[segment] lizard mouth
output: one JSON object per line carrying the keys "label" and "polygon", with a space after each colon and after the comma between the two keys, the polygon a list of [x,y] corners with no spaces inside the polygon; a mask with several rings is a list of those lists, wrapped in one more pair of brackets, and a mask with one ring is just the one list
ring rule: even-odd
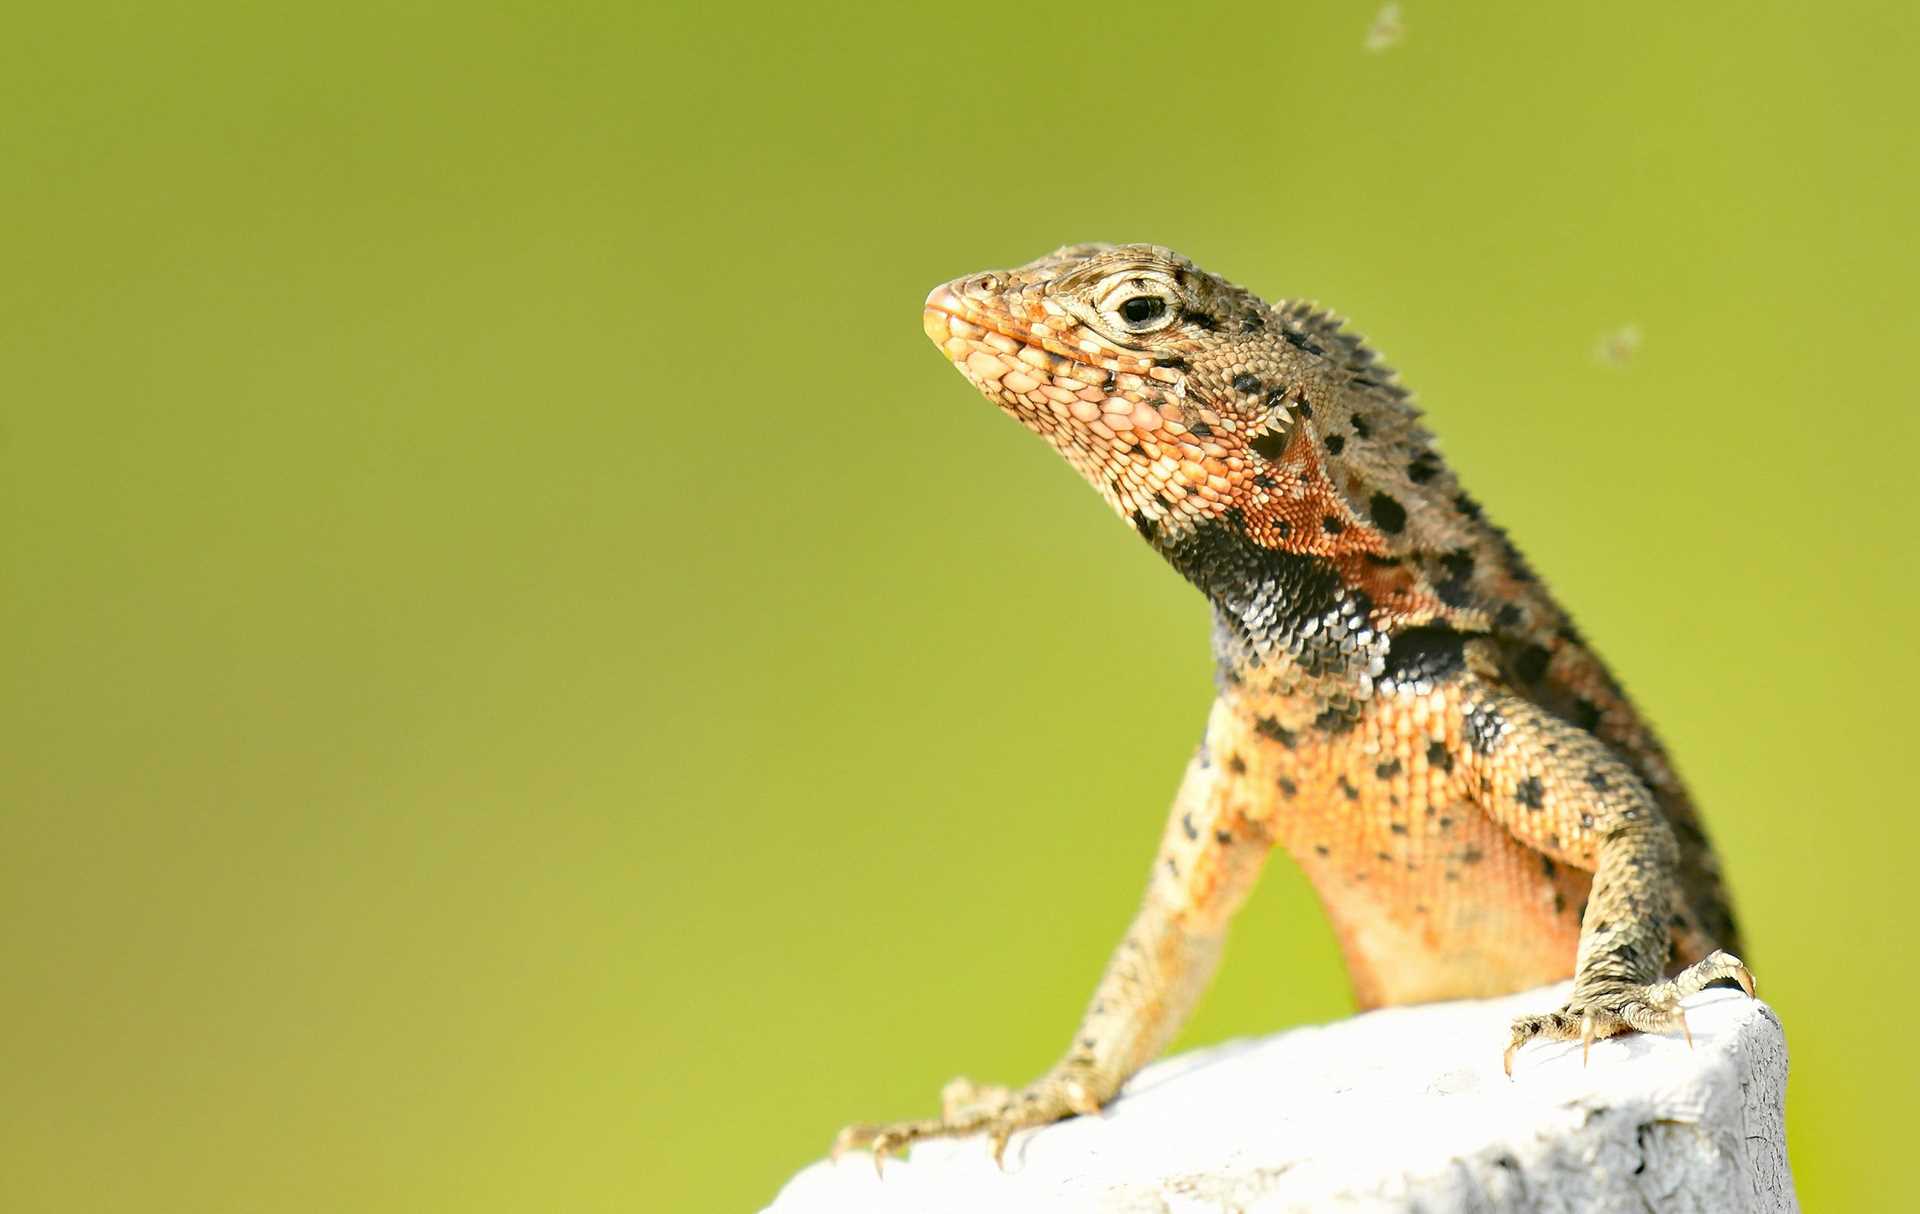
{"label": "lizard mouth", "polygon": [[976,305],[948,284],[933,289],[923,310],[923,327],[929,339],[984,394],[1038,432],[1050,432],[1058,421],[1079,411],[1098,417],[1098,400],[1107,395],[1099,385],[1111,384],[1111,373],[1083,353],[1048,344],[1043,335],[1029,331],[1003,313]]}
{"label": "lizard mouth", "polygon": [[1062,360],[1090,368],[1104,375],[1110,363],[1055,336],[1039,333],[1002,312],[980,307],[957,290],[957,282],[935,287],[927,296],[923,310],[923,330],[957,365],[966,366],[969,355],[975,352],[997,352],[1011,358],[1023,347],[1051,357],[1045,362],[1056,367]]}

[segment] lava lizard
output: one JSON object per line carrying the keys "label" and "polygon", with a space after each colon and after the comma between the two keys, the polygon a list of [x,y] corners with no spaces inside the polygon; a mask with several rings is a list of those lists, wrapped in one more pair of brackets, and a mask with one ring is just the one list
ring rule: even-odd
{"label": "lava lizard", "polygon": [[1109,962],[1065,1057],[1020,1091],[952,1082],[940,1118],[845,1128],[834,1147],[871,1146],[876,1161],[918,1139],[986,1133],[999,1159],[1012,1132],[1099,1109],[1172,1039],[1213,973],[1227,926],[1273,846],[1284,847],[1309,877],[1331,919],[1361,1008],[1508,993],[1574,976],[1567,1005],[1514,1021],[1505,1058],[1533,1038],[1592,1040],[1625,1032],[1686,1030],[1679,1000],[1719,981],[1754,990],[1740,947],[1718,865],[1691,801],[1648,725],[1512,544],[1458,485],[1393,374],[1336,317],[1299,301],[1272,305],[1156,245],[1072,245],[1018,269],[967,276],[933,290],[923,312],[924,331],[986,397],[1051,444],[1154,549],[1211,600],[1218,695],[1176,796],[1139,912]]}

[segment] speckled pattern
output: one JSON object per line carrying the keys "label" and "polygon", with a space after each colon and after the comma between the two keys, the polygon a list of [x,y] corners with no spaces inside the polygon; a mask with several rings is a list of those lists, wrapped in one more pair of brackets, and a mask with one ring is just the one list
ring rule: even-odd
{"label": "speckled pattern", "polygon": [[925,332],[984,395],[1059,451],[1125,520],[1213,603],[1219,696],[1176,799],[1138,916],[1114,955],[1066,1055],[1046,1076],[1018,1092],[954,1081],[940,1118],[843,1130],[837,1146],[872,1145],[876,1157],[923,1137],[986,1132],[1000,1150],[1013,1130],[1096,1109],[1168,1043],[1212,974],[1226,925],[1276,844],[1303,866],[1333,921],[1362,1007],[1501,994],[1574,976],[1568,1004],[1515,1021],[1507,1053],[1536,1036],[1590,1039],[1632,1030],[1684,1030],[1678,999],[1720,980],[1753,986],[1741,962],[1730,904],[1697,814],[1658,742],[1609,673],[1502,532],[1458,485],[1392,373],[1332,316],[1299,302],[1272,306],[1158,246],[1074,245],[1015,270],[974,275],[934,289],[924,311]]}

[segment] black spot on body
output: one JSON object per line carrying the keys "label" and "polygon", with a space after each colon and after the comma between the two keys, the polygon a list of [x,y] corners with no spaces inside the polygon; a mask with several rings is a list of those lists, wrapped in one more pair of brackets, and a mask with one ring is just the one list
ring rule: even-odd
{"label": "black spot on body", "polygon": [[1131,520],[1137,532],[1143,537],[1150,541],[1154,538],[1155,526],[1153,520],[1148,517],[1143,510],[1136,509],[1131,516]]}
{"label": "black spot on body", "polygon": [[1183,813],[1181,820],[1182,829],[1189,841],[1198,840],[1198,831],[1194,824],[1190,813]]}
{"label": "black spot on body", "polygon": [[1529,583],[1538,579],[1525,558],[1511,542],[1504,532],[1499,532],[1507,560],[1509,577],[1518,582]]}
{"label": "black spot on body", "polygon": [[1190,370],[1190,365],[1185,359],[1175,356],[1161,356],[1153,360],[1155,366],[1168,369],[1183,371]]}
{"label": "black spot on body", "polygon": [[1276,779],[1276,785],[1284,796],[1291,798],[1297,794],[1297,785],[1289,778],[1283,776]]}
{"label": "black spot on body", "polygon": [[1581,697],[1575,701],[1572,707],[1572,721],[1580,729],[1591,732],[1597,728],[1602,718],[1601,709],[1591,701]]}
{"label": "black spot on body", "polygon": [[1230,831],[1224,829],[1220,829],[1215,831],[1215,838],[1216,842],[1222,845],[1230,844],[1234,837]]}
{"label": "black spot on body", "polygon": [[1518,678],[1525,682],[1536,682],[1544,675],[1551,660],[1551,654],[1546,648],[1537,644],[1530,644],[1522,648],[1514,660],[1514,671]]}
{"label": "black spot on body", "polygon": [[1328,515],[1322,518],[1322,528],[1328,535],[1337,535],[1343,533],[1345,525],[1343,521],[1332,515]]}
{"label": "black spot on body", "polygon": [[1428,766],[1437,768],[1450,775],[1454,765],[1454,758],[1441,741],[1433,741],[1429,746],[1427,753]]}
{"label": "black spot on body", "polygon": [[1347,776],[1343,774],[1338,778],[1338,786],[1345,797],[1351,801],[1358,799],[1358,790],[1350,781]]}
{"label": "black spot on body", "polygon": [[1517,802],[1528,809],[1535,810],[1542,808],[1544,801],[1544,789],[1539,777],[1530,775],[1517,782],[1514,795]]}
{"label": "black spot on body", "polygon": [[1295,402],[1295,406],[1298,410],[1303,418],[1310,419],[1314,416],[1310,403],[1303,397]]}
{"label": "black spot on body", "polygon": [[1423,484],[1431,480],[1440,471],[1441,465],[1437,455],[1431,452],[1422,452],[1407,464],[1407,475],[1414,484]]}
{"label": "black spot on body", "polygon": [[1329,848],[1324,844],[1316,844],[1313,849],[1318,856],[1325,857],[1330,854]]}
{"label": "black spot on body", "polygon": [[1321,731],[1330,734],[1340,734],[1354,727],[1355,721],[1352,715],[1336,706],[1330,706],[1315,717],[1314,726]]}
{"label": "black spot on body", "polygon": [[1296,737],[1293,732],[1280,725],[1273,717],[1261,716],[1255,719],[1255,732],[1280,743],[1291,750],[1295,745]]}
{"label": "black spot on body", "polygon": [[1369,502],[1370,512],[1375,522],[1382,530],[1390,534],[1397,534],[1403,530],[1407,516],[1404,507],[1394,498],[1383,492],[1375,492]]}
{"label": "black spot on body", "polygon": [[1402,769],[1401,764],[1397,757],[1387,762],[1377,765],[1375,769],[1376,778],[1383,780],[1388,780],[1399,774]]}
{"label": "black spot on body", "polygon": [[1435,625],[1409,628],[1390,635],[1381,678],[1399,683],[1410,683],[1424,680],[1437,681],[1463,668],[1465,636],[1449,628]]}
{"label": "black spot on body", "polygon": [[1505,630],[1517,629],[1523,621],[1523,613],[1517,604],[1511,603],[1503,604],[1493,618],[1496,627]]}
{"label": "black spot on body", "polygon": [[1370,439],[1372,433],[1371,426],[1364,415],[1356,413],[1351,417],[1351,426],[1356,437],[1362,440]]}
{"label": "black spot on body", "polygon": [[1183,321],[1195,328],[1210,332],[1215,331],[1219,328],[1219,320],[1209,313],[1195,310],[1187,310],[1182,317]]}
{"label": "black spot on body", "polygon": [[1481,507],[1469,496],[1463,493],[1455,497],[1455,506],[1459,513],[1471,520],[1478,520],[1481,516]]}
{"label": "black spot on body", "polygon": [[1282,333],[1283,338],[1295,347],[1313,355],[1324,356],[1326,352],[1323,348],[1313,342],[1303,335],[1290,329],[1285,329]]}
{"label": "black spot on body", "polygon": [[1338,456],[1343,452],[1345,440],[1343,436],[1336,434],[1330,434],[1325,437],[1324,444],[1329,453]]}
{"label": "black spot on body", "polygon": [[1188,426],[1189,433],[1201,438],[1212,437],[1213,431],[1205,422],[1196,420]]}
{"label": "black spot on body", "polygon": [[1249,373],[1242,373],[1233,379],[1232,386],[1235,391],[1244,394],[1253,394],[1261,392],[1264,386],[1258,377]]}
{"label": "black spot on body", "polygon": [[1408,827],[1402,823],[1395,822],[1390,824],[1390,832],[1396,835],[1408,835]]}
{"label": "black spot on body", "polygon": [[1439,563],[1447,576],[1435,582],[1434,591],[1444,604],[1454,607],[1465,607],[1471,602],[1471,593],[1468,581],[1474,569],[1472,554],[1463,548],[1441,556]]}
{"label": "black spot on body", "polygon": [[1587,783],[1597,791],[1606,791],[1610,786],[1607,776],[1597,768],[1589,772],[1586,778]]}
{"label": "black spot on body", "polygon": [[[1254,474],[1253,482],[1257,487],[1270,490],[1276,487],[1277,483],[1271,476],[1264,472]],[[1267,459],[1272,460],[1278,457],[1261,448],[1261,441],[1268,436],[1263,436],[1254,440],[1253,445],[1254,449]],[[1284,443],[1280,449],[1284,450]]]}
{"label": "black spot on body", "polygon": [[1506,722],[1501,713],[1491,705],[1480,704],[1468,707],[1464,722],[1468,743],[1475,753],[1484,756],[1490,754],[1498,745],[1506,729]]}
{"label": "black spot on body", "polygon": [[1229,757],[1227,765],[1230,771],[1236,775],[1244,775],[1247,770],[1247,765],[1243,757],[1237,753]]}

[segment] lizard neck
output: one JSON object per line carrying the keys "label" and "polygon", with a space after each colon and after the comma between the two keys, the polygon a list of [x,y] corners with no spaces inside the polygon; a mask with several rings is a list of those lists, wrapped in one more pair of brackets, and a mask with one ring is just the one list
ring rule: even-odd
{"label": "lizard neck", "polygon": [[1382,669],[1388,639],[1372,624],[1373,601],[1364,590],[1349,585],[1332,562],[1323,557],[1264,547],[1248,537],[1236,509],[1219,518],[1204,520],[1177,532],[1157,528],[1147,537],[1159,553],[1209,598],[1216,612],[1215,650],[1223,678],[1254,667],[1288,665],[1311,677],[1349,677],[1366,684]]}

